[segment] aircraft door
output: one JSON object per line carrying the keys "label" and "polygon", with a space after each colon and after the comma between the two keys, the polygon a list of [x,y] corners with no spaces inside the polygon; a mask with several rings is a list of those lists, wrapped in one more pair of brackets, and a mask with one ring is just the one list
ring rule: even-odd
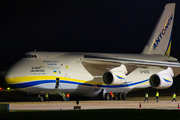
{"label": "aircraft door", "polygon": [[56,78],[56,83],[55,88],[58,88],[59,86],[59,78]]}

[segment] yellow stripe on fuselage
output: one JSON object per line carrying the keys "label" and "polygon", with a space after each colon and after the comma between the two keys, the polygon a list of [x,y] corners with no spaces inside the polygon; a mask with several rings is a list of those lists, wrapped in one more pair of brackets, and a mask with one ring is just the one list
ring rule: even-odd
{"label": "yellow stripe on fuselage", "polygon": [[142,85],[147,84],[149,84],[149,81],[148,81],[144,83],[141,83]]}
{"label": "yellow stripe on fuselage", "polygon": [[60,78],[58,79],[62,80],[77,82],[82,83],[92,84],[105,85],[107,85],[101,82],[88,81],[75,79],[63,77],[55,76],[24,76],[22,77],[16,77],[10,78],[6,78],[7,83],[10,84],[15,84],[29,82],[43,80],[56,80],[56,78]]}

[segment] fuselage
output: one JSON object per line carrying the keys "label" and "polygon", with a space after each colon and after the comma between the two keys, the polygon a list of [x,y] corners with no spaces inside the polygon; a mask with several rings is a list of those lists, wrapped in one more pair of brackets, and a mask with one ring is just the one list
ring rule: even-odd
{"label": "fuselage", "polygon": [[[59,84],[58,89],[65,93],[78,94],[86,96],[95,96],[99,94],[102,90],[102,88],[106,88],[106,90],[117,92],[122,92],[127,93],[138,85],[141,84],[146,84],[147,88],[150,86],[148,82],[149,77],[152,73],[157,72],[161,71],[161,69],[154,71],[149,70],[151,73],[139,78],[141,82],[136,81],[130,77],[126,79],[128,85],[123,85],[113,86],[104,84],[102,80],[102,76],[104,72],[108,71],[108,64],[104,63],[100,64],[89,63],[87,59],[84,57],[85,53],[81,53],[59,52],[29,52],[24,55],[24,57],[10,68],[6,76],[6,80],[8,84],[9,84],[14,88],[25,92],[34,93],[43,93],[47,92],[51,94],[58,94],[55,88],[58,80]],[[161,61],[175,61],[176,59],[172,57],[160,56],[147,55],[119,54],[109,54],[93,53],[88,54],[94,55],[105,55],[111,57],[139,59],[148,59],[152,60],[157,59]],[[113,63],[109,64],[110,67],[115,66],[113,67],[119,66],[119,63]]]}

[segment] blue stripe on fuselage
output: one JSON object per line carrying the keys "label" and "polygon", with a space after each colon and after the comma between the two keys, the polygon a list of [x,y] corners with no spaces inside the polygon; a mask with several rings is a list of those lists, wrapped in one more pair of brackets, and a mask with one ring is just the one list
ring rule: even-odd
{"label": "blue stripe on fuselage", "polygon": [[[149,81],[149,79],[145,80],[139,82],[131,83],[127,84],[127,83],[120,85],[100,85],[96,84],[84,83],[77,82],[64,80],[60,80],[60,83],[73,84],[77,85],[90,86],[94,86],[94,85],[98,87],[111,88],[118,88],[131,86],[143,83]],[[26,83],[11,84],[12,89],[13,88],[23,88],[32,87],[38,85],[49,83],[54,83],[55,85],[56,81],[57,80],[38,80],[40,81],[25,82]]]}

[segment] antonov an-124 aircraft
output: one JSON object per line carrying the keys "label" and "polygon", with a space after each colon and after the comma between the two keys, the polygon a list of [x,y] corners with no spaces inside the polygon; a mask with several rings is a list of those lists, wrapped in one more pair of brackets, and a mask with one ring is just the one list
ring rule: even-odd
{"label": "antonov an-124 aircraft", "polygon": [[11,67],[8,71],[5,78],[7,83],[13,88],[22,91],[26,92],[30,94],[45,94],[45,92],[51,94],[55,94],[70,93],[70,95],[78,95],[90,97],[101,95],[106,99],[109,99],[109,93],[111,92],[116,93],[118,98],[124,100],[127,93],[134,90],[146,88],[151,87],[158,89],[162,89],[169,88],[173,83],[173,78],[180,74],[180,64],[176,58],[170,56],[171,41],[175,7],[175,3],[166,4],[160,18],[147,44],[141,54],[121,54],[99,53],[88,53],[54,52],[29,52],[25,54],[23,58]]}

